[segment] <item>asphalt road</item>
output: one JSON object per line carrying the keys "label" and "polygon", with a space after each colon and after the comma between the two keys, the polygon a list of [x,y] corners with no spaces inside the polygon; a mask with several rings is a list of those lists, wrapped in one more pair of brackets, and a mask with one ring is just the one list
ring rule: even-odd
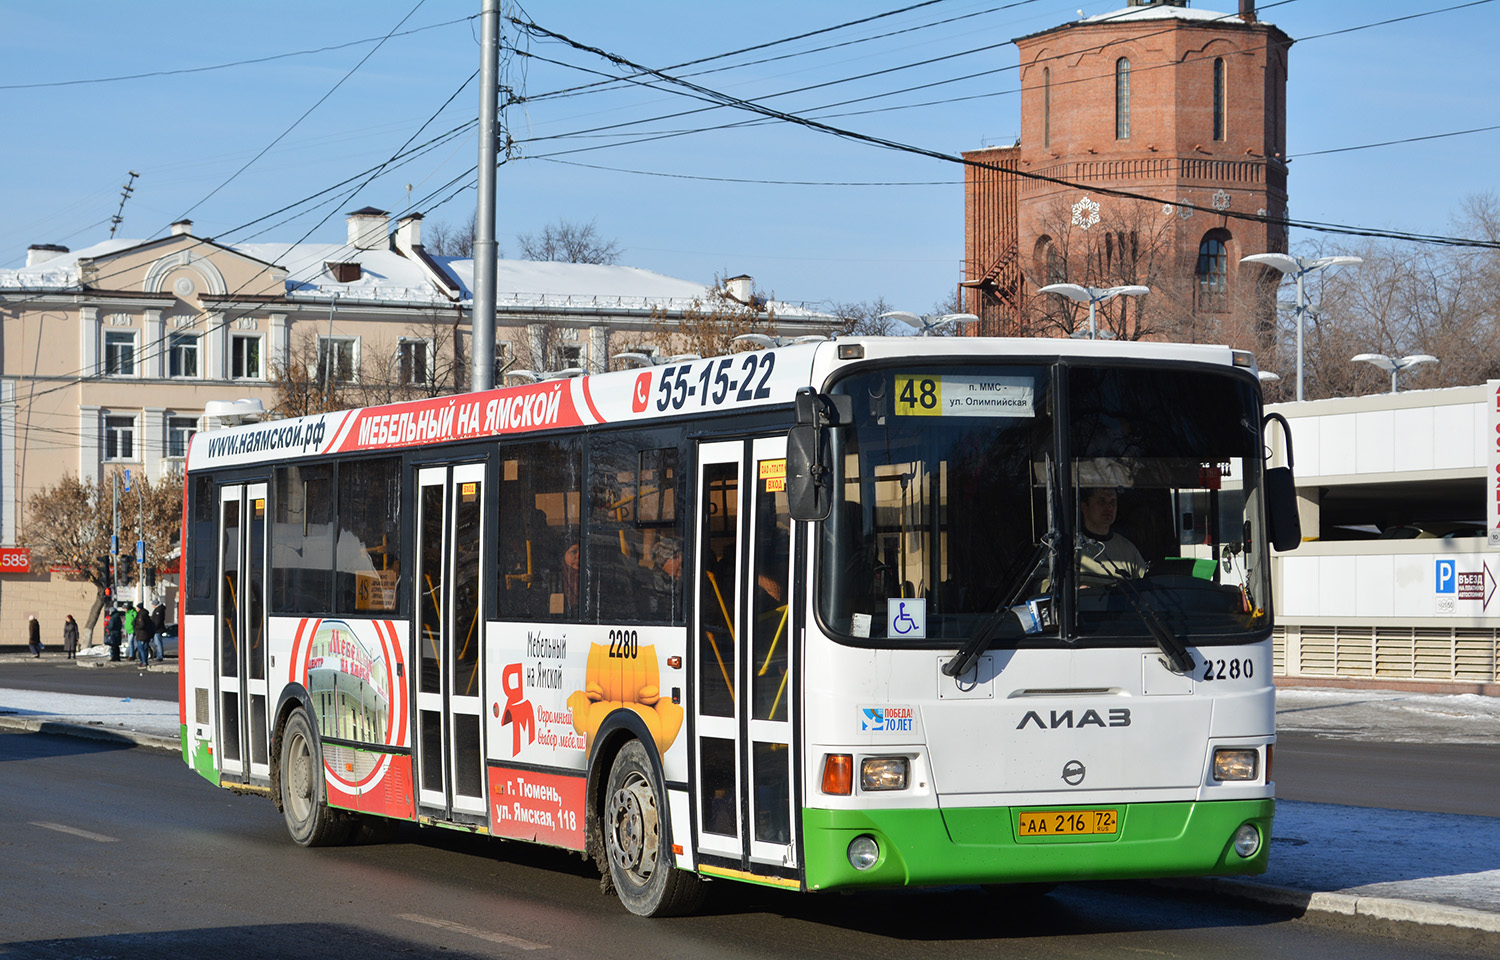
{"label": "asphalt road", "polygon": [[1278,798],[1315,802],[1428,812],[1500,817],[1500,790],[1495,789],[1495,771],[1500,770],[1500,745],[1433,743],[1389,743],[1322,738],[1314,734],[1282,732],[1277,737],[1272,772]]}
{"label": "asphalt road", "polygon": [[573,854],[435,830],[405,830],[390,843],[312,850],[292,845],[270,801],[222,792],[202,781],[167,754],[41,734],[0,733],[0,937],[7,958],[117,957],[125,960],[217,956],[373,958],[439,954],[455,957],[532,956],[624,960],[642,957],[813,958],[854,955],[872,960],[993,960],[994,956],[1114,958],[1135,954],[1227,958],[1305,957],[1320,960],[1384,960],[1500,956],[1500,940],[1454,932],[1441,942],[1386,939],[1322,920],[1294,919],[1255,907],[1171,895],[1140,885],[1068,885],[1042,899],[1014,899],[969,888],[903,895],[803,896],[721,884],[703,916],[665,921],[641,921],[599,892],[597,874]]}

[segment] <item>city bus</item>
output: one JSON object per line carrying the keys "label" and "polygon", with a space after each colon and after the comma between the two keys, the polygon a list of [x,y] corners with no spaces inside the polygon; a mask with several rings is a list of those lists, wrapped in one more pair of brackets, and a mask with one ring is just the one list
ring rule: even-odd
{"label": "city bus", "polygon": [[[591,857],[630,912],[655,917],[694,910],[707,882],[733,880],[807,892],[970,884],[1019,893],[1073,880],[1263,872],[1274,808],[1271,550],[1296,546],[1295,505],[1288,466],[1271,466],[1254,357],[1220,346],[1043,339],[844,338],[243,426],[194,435],[185,472],[180,713],[184,762],[216,786],[271,798],[298,845],[347,843],[401,821],[565,848]],[[1110,504],[1103,529],[1091,504]]]}

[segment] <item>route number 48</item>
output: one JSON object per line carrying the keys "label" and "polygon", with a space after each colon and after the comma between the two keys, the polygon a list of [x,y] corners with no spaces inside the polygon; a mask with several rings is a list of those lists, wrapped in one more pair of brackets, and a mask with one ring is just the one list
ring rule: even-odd
{"label": "route number 48", "polygon": [[942,401],[940,380],[932,377],[897,376],[895,380],[896,410],[897,415],[921,415],[940,416]]}

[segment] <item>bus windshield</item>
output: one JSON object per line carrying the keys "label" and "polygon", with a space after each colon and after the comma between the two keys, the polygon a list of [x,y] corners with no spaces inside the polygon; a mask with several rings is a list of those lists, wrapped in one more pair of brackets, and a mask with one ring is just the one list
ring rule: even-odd
{"label": "bus windshield", "polygon": [[1256,391],[1248,378],[1202,368],[1031,364],[910,365],[846,376],[832,390],[853,400],[853,423],[834,430],[834,503],[822,530],[817,604],[821,622],[835,637],[894,645],[951,645],[987,631],[992,645],[1150,643],[1165,630],[1186,643],[1241,643],[1268,626],[1269,557],[1259,516],[1261,448]]}

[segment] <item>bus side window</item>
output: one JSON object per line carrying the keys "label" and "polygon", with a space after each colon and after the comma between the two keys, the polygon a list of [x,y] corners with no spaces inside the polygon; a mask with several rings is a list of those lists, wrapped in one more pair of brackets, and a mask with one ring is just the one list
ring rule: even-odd
{"label": "bus side window", "polygon": [[544,620],[578,619],[578,566],[569,566],[567,553],[572,548],[575,563],[583,563],[579,548],[581,487],[581,445],[577,437],[512,445],[503,450],[500,497],[500,569],[499,616],[509,619]]}

